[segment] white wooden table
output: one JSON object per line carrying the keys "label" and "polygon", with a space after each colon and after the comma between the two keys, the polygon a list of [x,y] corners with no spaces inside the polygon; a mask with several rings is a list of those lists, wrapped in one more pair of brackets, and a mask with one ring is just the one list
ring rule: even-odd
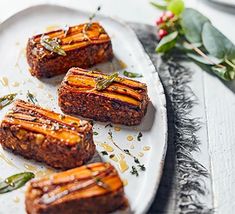
{"label": "white wooden table", "polygon": [[[207,181],[207,185],[211,190],[208,194],[206,200],[209,206],[213,206],[216,213],[231,214],[235,212],[235,130],[235,81],[226,85],[217,78],[207,73],[202,71],[196,65],[190,65],[195,71],[191,86],[198,99],[199,106],[196,106],[192,114],[202,118],[203,126],[199,133],[201,141],[201,153],[195,154],[195,157],[209,169],[212,179]],[[98,5],[102,5],[102,13],[106,15],[110,15],[117,18],[129,21],[144,23],[153,25],[160,12],[150,6],[148,0],[36,0],[1,0],[0,9],[0,22],[10,16],[14,13],[28,6],[43,3],[52,3],[69,6],[93,12]],[[216,6],[209,4],[202,0],[186,0],[187,6],[197,9],[210,18],[213,24],[217,27],[228,37],[235,43],[235,8],[227,8]]]}

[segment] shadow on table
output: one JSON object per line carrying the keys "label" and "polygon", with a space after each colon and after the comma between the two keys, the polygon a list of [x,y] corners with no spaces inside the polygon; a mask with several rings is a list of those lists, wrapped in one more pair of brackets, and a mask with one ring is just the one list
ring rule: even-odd
{"label": "shadow on table", "polygon": [[234,6],[224,3],[221,2],[221,3],[209,0],[200,0],[200,1],[214,9],[219,10],[226,13],[234,14],[235,7],[235,3]]}
{"label": "shadow on table", "polygon": [[170,210],[174,209],[174,207],[170,209],[169,205],[175,206],[174,205],[174,203],[169,203],[174,197],[174,187],[175,169],[176,161],[175,157],[174,136],[175,135],[174,128],[174,123],[172,113],[173,112],[171,102],[167,98],[166,96],[167,101],[167,105],[168,125],[168,145],[167,152],[164,165],[163,172],[158,190],[154,200],[148,212],[149,214],[164,213]]}

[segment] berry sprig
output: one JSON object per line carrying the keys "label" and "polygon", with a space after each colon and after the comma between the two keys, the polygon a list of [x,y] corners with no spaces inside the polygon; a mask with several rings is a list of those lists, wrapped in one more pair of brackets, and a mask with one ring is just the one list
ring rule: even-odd
{"label": "berry sprig", "polygon": [[183,0],[163,0],[162,4],[150,2],[151,4],[159,9],[164,11],[162,15],[156,20],[156,26],[158,30],[157,35],[159,42],[156,48],[156,52],[161,53],[172,53],[171,50],[173,49],[177,50],[177,54],[184,54],[187,58],[192,60],[204,69],[212,72],[222,79],[225,80],[231,80],[235,79],[235,45],[217,29],[213,26],[208,18],[196,10],[189,8],[185,8]]}
{"label": "berry sprig", "polygon": [[174,31],[175,31],[178,25],[179,17],[170,11],[166,11],[156,20],[156,24],[159,30],[158,31],[158,35],[159,39],[161,39],[165,36]]}

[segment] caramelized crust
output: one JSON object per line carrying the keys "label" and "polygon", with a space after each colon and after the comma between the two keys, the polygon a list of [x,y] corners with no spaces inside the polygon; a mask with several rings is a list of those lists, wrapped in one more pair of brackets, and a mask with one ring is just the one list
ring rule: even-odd
{"label": "caramelized crust", "polygon": [[56,174],[37,180],[32,181],[27,189],[25,202],[27,211],[29,214],[54,213],[60,214],[64,213],[68,214],[89,213],[106,213],[114,211],[117,209],[125,207],[128,204],[124,195],[123,184],[117,172],[111,164],[107,163],[95,163],[85,166],[84,166]]}
{"label": "caramelized crust", "polygon": [[[67,72],[70,67],[77,66],[83,68],[88,68],[98,63],[107,61],[113,58],[112,46],[110,38],[102,26],[98,23],[92,23],[90,27],[85,31],[87,24],[88,23],[70,27],[66,34],[64,29],[48,32],[48,33],[36,35],[29,39],[27,47],[27,59],[29,64],[31,68],[30,70],[31,74],[37,77],[50,77],[61,74]],[[60,41],[60,45],[62,49],[66,52],[66,56],[61,56],[56,53],[49,51],[42,46],[40,42],[42,35],[52,38],[56,38]]]}
{"label": "caramelized crust", "polygon": [[53,167],[58,168],[71,168],[81,165],[92,157],[95,151],[95,147],[92,136],[92,126],[87,121],[83,121],[73,117],[61,115],[51,111],[20,100],[17,100],[13,108],[4,118],[0,126],[0,142],[3,147],[11,150],[22,155],[22,156],[44,162]]}
{"label": "caramelized crust", "polygon": [[63,112],[77,114],[84,117],[100,121],[117,123],[127,125],[135,125],[139,124],[146,111],[149,99],[147,93],[147,86],[144,84],[137,81],[119,77],[114,80],[105,90],[99,91],[95,89],[97,79],[104,79],[108,76],[99,72],[85,70],[78,68],[71,68],[63,81],[59,90],[59,104]]}

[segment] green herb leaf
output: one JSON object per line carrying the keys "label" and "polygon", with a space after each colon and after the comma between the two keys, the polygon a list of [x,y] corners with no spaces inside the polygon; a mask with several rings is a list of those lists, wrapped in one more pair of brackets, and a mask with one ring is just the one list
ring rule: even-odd
{"label": "green herb leaf", "polygon": [[94,131],[93,134],[94,135],[98,135],[98,132]]}
{"label": "green herb leaf", "polygon": [[139,132],[137,138],[138,142],[139,140],[140,142],[143,135],[141,132]]}
{"label": "green herb leaf", "polygon": [[122,150],[126,153],[126,154],[131,155],[129,150],[127,149]]}
{"label": "green herb leaf", "polygon": [[184,2],[183,0],[172,0],[168,3],[167,10],[168,10],[175,14],[176,15],[177,15],[181,14],[184,10],[185,9]]}
{"label": "green herb leaf", "polygon": [[163,11],[167,10],[167,6],[165,3],[165,5],[153,2],[151,2],[149,3],[160,10],[164,10]]}
{"label": "green herb leaf", "polygon": [[130,72],[129,72],[125,70],[124,69],[123,74],[124,76],[132,78],[136,78],[143,77],[143,75],[141,74]]}
{"label": "green herb leaf", "polygon": [[105,151],[101,151],[101,154],[104,156],[109,154]]}
{"label": "green herb leaf", "polygon": [[28,102],[30,102],[34,104],[38,103],[37,99],[36,98],[33,94],[28,91],[27,92],[27,98]]}
{"label": "green herb leaf", "polygon": [[227,57],[229,59],[234,59],[235,57],[235,46],[232,42],[210,23],[205,23],[203,27],[202,34],[203,45],[210,54],[218,58],[223,58]]}
{"label": "green herb leaf", "polygon": [[138,164],[140,163],[138,158],[134,157],[134,162]]}
{"label": "green herb leaf", "polygon": [[14,94],[9,94],[4,96],[0,98],[0,111],[2,109],[13,102],[17,94],[18,93],[12,93]]}
{"label": "green herb leaf", "polygon": [[143,163],[142,165],[140,164],[138,165],[137,166],[141,169],[139,170],[145,171],[146,169],[146,168]]}
{"label": "green herb leaf", "polygon": [[99,79],[97,79],[95,87],[96,90],[101,91],[105,89],[110,85],[111,85],[113,81],[116,81],[114,80],[118,77],[118,73],[116,72],[110,75],[105,78]]}
{"label": "green herb leaf", "polygon": [[201,34],[203,27],[203,26],[206,22],[210,22],[208,18],[203,15],[196,10],[190,8],[186,8],[182,14],[181,25],[183,29],[183,31],[187,40],[192,43],[199,43],[203,40],[201,38]]}
{"label": "green herb leaf", "polygon": [[23,186],[30,180],[36,176],[31,172],[24,172],[22,173],[16,174],[11,176],[7,178],[2,182],[0,182],[0,194],[1,194],[12,191],[19,188]]}
{"label": "green herb leaf", "polygon": [[156,48],[156,51],[160,53],[161,53],[165,52],[169,50],[175,46],[178,34],[178,33],[179,32],[175,31],[164,37],[163,37]]}
{"label": "green herb leaf", "polygon": [[50,51],[58,54],[59,55],[66,56],[66,53],[62,48],[59,43],[59,39],[57,38],[51,38],[47,36],[41,36],[40,43],[44,48]]}
{"label": "green herb leaf", "polygon": [[132,170],[129,172],[133,175],[136,175],[137,178],[139,176],[139,174],[135,166],[132,166]]}
{"label": "green herb leaf", "polygon": [[110,123],[109,123],[105,125],[105,128],[109,127],[113,127],[114,126]]}

